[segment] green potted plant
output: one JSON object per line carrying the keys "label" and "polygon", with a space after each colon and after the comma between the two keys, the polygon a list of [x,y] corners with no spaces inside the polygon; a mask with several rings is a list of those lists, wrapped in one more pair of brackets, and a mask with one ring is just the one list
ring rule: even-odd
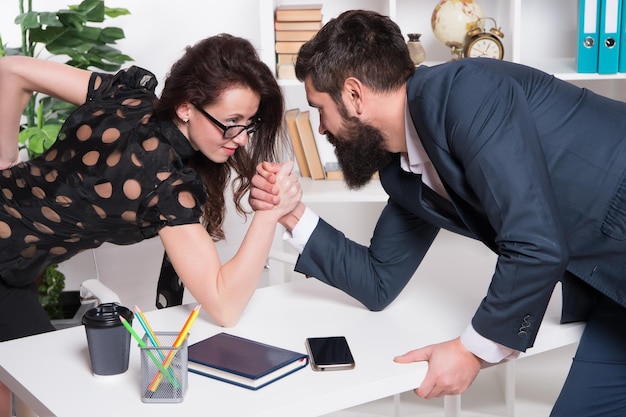
{"label": "green potted plant", "polygon": [[[39,56],[44,49],[52,56],[68,56],[67,64],[83,69],[96,68],[105,71],[116,71],[125,63],[133,59],[112,46],[125,36],[123,30],[116,27],[98,27],[91,23],[102,23],[106,19],[130,14],[129,10],[122,8],[110,8],[105,6],[104,0],[85,0],[77,5],[51,12],[37,12],[32,9],[32,0],[28,0],[27,7],[24,7],[25,0],[18,0],[19,14],[14,21],[21,29],[21,46],[16,49],[0,45],[0,56],[9,55]],[[29,157],[40,155],[53,144],[63,122],[73,107],[49,97],[40,98],[34,93],[24,111],[25,123],[19,137],[20,148],[26,150]]]}
{"label": "green potted plant", "polygon": [[[112,45],[125,37],[123,30],[116,27],[103,27],[91,25],[102,23],[105,19],[131,14],[127,9],[106,7],[104,0],[85,0],[77,5],[71,5],[66,9],[49,12],[37,12],[32,9],[32,0],[27,0],[26,9],[24,0],[18,0],[19,14],[15,20],[21,31],[21,47],[13,48],[5,46],[0,35],[0,57],[7,55],[19,55],[37,57],[45,50],[51,56],[65,56],[69,58],[66,63],[75,67],[85,69],[95,68],[107,72],[118,71],[124,63],[133,59],[122,53]],[[24,123],[18,137],[19,147],[27,152],[28,159],[42,154],[53,144],[63,123],[74,107],[58,100],[33,94],[24,111]],[[40,294],[40,301],[51,319],[70,319],[80,305],[80,299],[74,312],[63,307],[64,300],[75,306],[78,291],[64,297],[65,277],[54,264],[48,267],[37,281]]]}
{"label": "green potted plant", "polygon": [[58,270],[58,264],[54,264],[47,267],[43,274],[40,275],[37,282],[39,294],[39,301],[51,320],[63,319],[70,318],[63,315],[63,308],[61,304],[61,295],[65,286],[65,277],[63,273]]}

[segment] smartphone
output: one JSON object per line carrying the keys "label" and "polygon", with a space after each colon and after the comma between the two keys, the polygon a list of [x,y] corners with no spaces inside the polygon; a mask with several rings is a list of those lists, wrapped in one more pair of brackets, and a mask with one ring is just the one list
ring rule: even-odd
{"label": "smartphone", "polygon": [[318,371],[345,370],[352,369],[355,367],[355,362],[348,344],[346,338],[342,336],[335,336],[333,337],[318,337],[306,339],[306,346],[309,356],[311,366],[313,370]]}

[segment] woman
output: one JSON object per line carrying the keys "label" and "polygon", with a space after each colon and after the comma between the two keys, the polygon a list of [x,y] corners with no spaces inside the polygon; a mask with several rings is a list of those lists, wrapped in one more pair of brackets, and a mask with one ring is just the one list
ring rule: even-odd
{"label": "woman", "polygon": [[[53,329],[38,301],[33,280],[47,265],[64,261],[79,252],[105,243],[130,244],[158,235],[181,281],[217,324],[228,326],[235,324],[255,290],[269,251],[278,219],[293,209],[302,195],[291,162],[280,173],[280,193],[276,210],[255,213],[239,250],[232,259],[222,265],[213,241],[224,238],[222,227],[225,210],[224,192],[234,170],[234,200],[237,211],[244,212],[240,202],[249,187],[257,162],[276,159],[283,112],[282,94],[273,76],[248,41],[228,35],[212,36],[187,49],[183,57],[172,66],[159,100],[153,95],[157,83],[152,73],[135,66],[114,75],[88,72],[70,66],[24,57],[0,58],[0,169],[0,264],[0,342]],[[66,121],[55,144],[44,155],[27,162],[18,162],[17,139],[21,111],[34,90],[80,106]]]}

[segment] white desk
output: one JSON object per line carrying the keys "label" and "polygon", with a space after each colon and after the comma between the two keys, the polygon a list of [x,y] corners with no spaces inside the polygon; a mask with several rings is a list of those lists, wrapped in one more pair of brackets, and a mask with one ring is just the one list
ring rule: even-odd
{"label": "white desk", "polygon": [[[492,257],[480,247],[452,240],[444,234],[401,295],[383,312],[370,312],[344,293],[312,279],[264,288],[257,291],[238,325],[228,332],[305,353],[304,339],[311,336],[346,335],[357,363],[356,369],[349,371],[318,373],[307,367],[256,392],[194,374],[189,374],[189,389],[181,404],[145,404],[140,401],[140,376],[139,349],[133,343],[129,370],[121,376],[96,378],[91,374],[84,331],[81,327],[0,343],[0,380],[6,384],[40,416],[75,416],[148,415],[153,417],[179,415],[254,416],[318,416],[410,390],[418,386],[426,371],[426,363],[395,364],[392,357],[415,348],[456,337],[467,324],[486,289],[492,267]],[[558,325],[560,297],[555,297],[543,323],[536,345],[528,354],[536,353],[577,342],[583,325]],[[179,330],[193,306],[188,305],[147,313],[147,317],[155,330]],[[202,312],[191,330],[190,343],[224,330],[211,322]],[[444,253],[455,257],[455,262],[440,262]],[[459,266],[465,272],[459,277]]]}

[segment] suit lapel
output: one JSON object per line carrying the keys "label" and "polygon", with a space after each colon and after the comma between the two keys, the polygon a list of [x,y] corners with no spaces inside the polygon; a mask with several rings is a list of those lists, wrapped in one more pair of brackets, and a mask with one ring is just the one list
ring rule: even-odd
{"label": "suit lapel", "polygon": [[389,196],[396,202],[425,220],[437,226],[468,236],[470,236],[467,229],[459,217],[452,203],[439,195],[435,192],[423,184],[420,175],[404,171],[400,168],[399,157],[398,153],[389,164],[380,171],[381,184]]}
{"label": "suit lapel", "polygon": [[471,204],[465,201],[448,186],[445,187],[452,201],[445,199],[423,184],[420,175],[404,171],[400,167],[400,155],[396,154],[390,163],[380,171],[381,184],[387,193],[394,201],[421,218],[437,226],[465,236],[483,241],[489,247],[495,251],[495,232],[487,221],[486,216],[473,209]]}
{"label": "suit lapel", "polygon": [[[420,137],[423,146],[446,189],[458,218],[456,225],[461,224],[466,231],[464,234],[479,239],[494,251],[496,250],[495,240],[496,234],[474,192],[467,182],[464,173],[450,153],[449,149],[445,149],[445,142],[437,144],[435,138],[429,136],[430,129],[425,126],[414,98],[419,95],[424,82],[437,73],[437,68],[420,67],[420,76],[412,76],[407,83],[407,100],[412,121]],[[401,170],[399,166],[399,155],[397,168]],[[432,104],[437,107],[437,102]]]}

